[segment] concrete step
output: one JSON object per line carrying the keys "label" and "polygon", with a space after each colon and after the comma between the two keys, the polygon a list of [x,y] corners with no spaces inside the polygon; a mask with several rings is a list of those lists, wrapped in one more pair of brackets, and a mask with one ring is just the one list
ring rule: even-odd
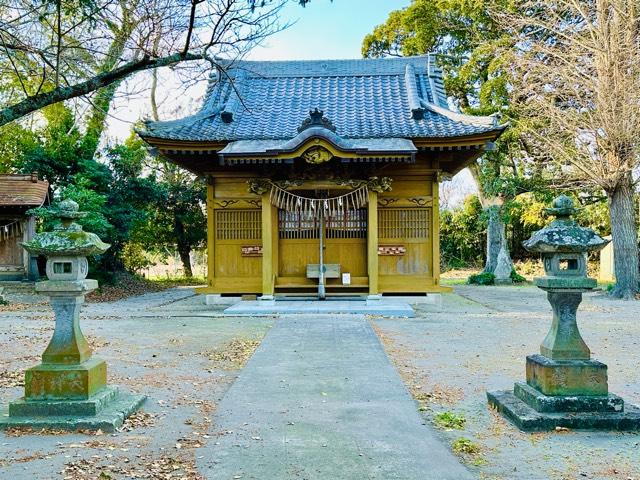
{"label": "concrete step", "polygon": [[13,294],[35,294],[35,282],[8,281],[0,281],[0,289],[3,289],[2,292],[4,295]]}
{"label": "concrete step", "polygon": [[385,299],[371,302],[357,299],[345,300],[334,299],[322,301],[301,299],[297,300],[284,300],[278,299],[274,301],[241,301],[224,310],[224,315],[242,316],[304,314],[338,314],[377,315],[395,317],[414,317],[415,313],[412,307],[407,303],[401,301]]}

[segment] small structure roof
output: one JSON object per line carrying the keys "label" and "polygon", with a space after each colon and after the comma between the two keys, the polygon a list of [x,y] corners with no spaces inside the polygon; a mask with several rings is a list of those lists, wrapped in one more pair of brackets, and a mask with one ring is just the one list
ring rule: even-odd
{"label": "small structure roof", "polygon": [[49,185],[47,181],[38,180],[37,174],[29,175],[0,175],[0,207],[38,207],[43,205],[46,201]]}
{"label": "small structure roof", "polygon": [[298,135],[298,128],[313,109],[320,109],[335,127],[335,134],[344,139],[399,138],[425,139],[473,136],[495,132],[497,136],[505,127],[498,125],[496,117],[479,117],[459,114],[448,109],[441,71],[436,67],[433,56],[348,60],[293,61],[242,61],[228,64],[225,69],[212,77],[200,111],[194,115],[174,121],[147,122],[139,134],[147,140],[158,139],[191,142],[228,142],[240,140],[290,140]]}

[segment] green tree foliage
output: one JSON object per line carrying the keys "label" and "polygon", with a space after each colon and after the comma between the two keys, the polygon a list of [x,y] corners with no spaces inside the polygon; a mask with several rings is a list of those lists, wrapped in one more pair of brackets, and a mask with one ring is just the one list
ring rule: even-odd
{"label": "green tree foliage", "polygon": [[[505,121],[512,121],[518,117],[511,105],[511,70],[508,56],[503,53],[509,50],[513,42],[512,36],[495,19],[494,11],[513,8],[513,0],[479,0],[471,2],[464,0],[413,0],[407,8],[391,12],[386,22],[376,27],[363,41],[362,54],[366,57],[397,56],[435,53],[439,64],[443,70],[445,87],[455,105],[464,113],[476,115],[498,115]],[[483,207],[490,210],[487,232],[487,260],[484,271],[493,272],[499,251],[506,242],[504,236],[505,204],[515,199],[517,195],[542,186],[540,164],[527,163],[527,146],[522,140],[520,130],[511,127],[497,140],[494,150],[486,153],[470,168],[480,192],[480,201]]]}
{"label": "green tree foliage", "polygon": [[467,113],[487,115],[507,111],[509,104],[508,81],[508,65],[499,53],[503,46],[512,42],[495,22],[491,13],[491,8],[507,8],[511,0],[482,0],[471,2],[464,0],[443,0],[437,1],[413,0],[410,6],[405,9],[391,12],[386,22],[378,26],[363,39],[362,54],[366,57],[417,55],[431,53],[440,54],[438,61],[444,72],[447,92],[453,97],[460,108]]}
{"label": "green tree foliage", "polygon": [[465,198],[462,206],[451,210],[443,210],[440,214],[440,222],[441,226],[440,235],[441,258],[446,269],[459,268],[480,265],[483,260],[484,244],[484,237],[483,233],[486,227],[480,203],[476,195],[471,195]]}
{"label": "green tree foliage", "polygon": [[[186,275],[191,275],[189,252],[204,243],[206,232],[204,205],[206,185],[173,166],[150,158],[142,141],[135,136],[120,144],[101,147],[101,141],[113,99],[122,81],[137,72],[190,62],[190,81],[215,67],[224,68],[218,58],[234,59],[242,56],[265,37],[279,30],[278,13],[288,0],[197,0],[184,2],[148,0],[50,0],[41,2],[10,1],[0,7],[0,40],[4,54],[0,60],[0,173],[36,173],[50,182],[50,198],[57,200],[63,197],[74,199],[88,215],[80,223],[97,234],[113,246],[101,258],[92,260],[92,266],[104,273],[128,267],[138,268],[142,261],[134,242],[142,238],[151,249],[176,248],[184,263]],[[90,97],[90,106],[83,114],[71,100],[81,96]],[[41,209],[45,228],[50,220]],[[127,253],[137,258],[125,262]],[[309,0],[299,0],[303,7]]]}
{"label": "green tree foliage", "polygon": [[[181,171],[177,167],[149,157],[144,142],[134,134],[123,143],[104,149],[102,162],[83,156],[83,136],[75,132],[65,137],[60,131],[73,131],[73,121],[68,110],[61,116],[65,121],[47,123],[33,149],[24,151],[25,162],[16,165],[18,171],[38,171],[50,181],[56,199],[68,198],[76,201],[87,216],[79,220],[85,229],[98,235],[112,247],[100,258],[92,259],[91,265],[95,273],[107,281],[111,273],[127,268],[134,270],[140,268],[141,254],[133,245],[143,245],[149,250],[164,251],[175,247],[180,254],[187,276],[191,276],[190,253],[193,248],[202,246],[206,235],[206,218],[204,212],[206,189],[204,183]],[[35,210],[44,220],[43,228],[52,228],[47,209]],[[126,258],[130,253],[137,258]]]}
{"label": "green tree foliage", "polygon": [[[29,173],[34,171],[50,182],[52,200],[66,198],[74,200],[88,215],[79,221],[87,230],[95,233],[112,246],[100,259],[92,259],[92,266],[103,273],[116,271],[123,268],[122,248],[129,240],[135,225],[145,222],[150,214],[150,206],[162,201],[162,187],[153,175],[145,175],[143,170],[147,153],[143,143],[139,138],[133,136],[123,143],[106,149],[102,161],[98,161],[91,156],[92,152],[85,149],[85,137],[76,126],[78,122],[72,112],[62,104],[46,108],[44,114],[48,120],[40,129],[34,129],[32,134],[20,136],[20,141],[16,142],[20,155],[7,165],[10,172]],[[37,212],[44,218],[44,228],[51,228],[50,219],[46,215],[46,210],[42,209]]]}
{"label": "green tree foliage", "polygon": [[185,277],[192,277],[190,254],[194,248],[204,246],[206,238],[206,218],[205,214],[206,186],[205,182],[179,169],[175,166],[158,159],[154,164],[158,177],[157,185],[159,200],[150,205],[149,213],[145,220],[137,225],[133,233],[134,241],[143,245],[150,250],[161,252],[169,246],[175,246],[184,268]]}
{"label": "green tree foliage", "polygon": [[[467,196],[461,206],[440,211],[441,226],[441,257],[444,269],[467,268],[478,267],[484,260],[484,238],[483,233],[487,226],[488,216],[487,211],[483,210],[476,195]],[[514,259],[523,260],[538,257],[532,255],[523,248],[522,242],[530,237],[536,231],[547,225],[553,219],[545,215],[544,211],[550,204],[554,196],[551,191],[525,193],[519,196],[513,201],[506,205],[503,213],[506,220],[506,228],[505,237]],[[578,223],[594,229],[602,236],[610,235],[611,231],[608,214],[606,198],[588,196],[567,191],[577,204],[582,206],[574,218]],[[488,279],[491,283],[493,279],[492,274],[482,274],[479,279]]]}

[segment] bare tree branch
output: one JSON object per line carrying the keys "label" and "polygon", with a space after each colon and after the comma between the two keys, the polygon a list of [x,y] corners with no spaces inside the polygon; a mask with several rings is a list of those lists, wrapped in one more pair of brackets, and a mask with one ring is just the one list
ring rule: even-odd
{"label": "bare tree branch", "polygon": [[0,9],[0,50],[4,48],[5,56],[0,58],[0,73],[8,75],[9,80],[0,85],[0,126],[59,101],[69,100],[116,83],[136,72],[169,65],[175,68],[183,62],[193,66],[180,71],[191,73],[191,79],[205,78],[202,72],[220,64],[220,59],[230,62],[245,55],[248,50],[279,28],[278,13],[287,0],[274,0],[253,6],[249,0],[91,0],[80,4],[67,0],[34,3],[27,0],[7,0]]}
{"label": "bare tree branch", "polygon": [[57,102],[78,97],[107,86],[126,77],[135,72],[172,65],[186,61],[203,60],[203,55],[176,53],[168,56],[154,59],[146,57],[140,60],[128,63],[106,73],[99,74],[88,80],[71,86],[61,86],[48,92],[42,93],[29,97],[14,105],[0,110],[0,126],[4,125],[25,115]]}

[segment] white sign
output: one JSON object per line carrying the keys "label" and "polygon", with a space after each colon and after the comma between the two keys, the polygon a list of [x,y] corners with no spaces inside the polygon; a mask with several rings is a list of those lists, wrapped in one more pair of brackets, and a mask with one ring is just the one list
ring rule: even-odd
{"label": "white sign", "polygon": [[350,285],[351,283],[351,277],[350,273],[342,273],[342,284],[345,285]]}

